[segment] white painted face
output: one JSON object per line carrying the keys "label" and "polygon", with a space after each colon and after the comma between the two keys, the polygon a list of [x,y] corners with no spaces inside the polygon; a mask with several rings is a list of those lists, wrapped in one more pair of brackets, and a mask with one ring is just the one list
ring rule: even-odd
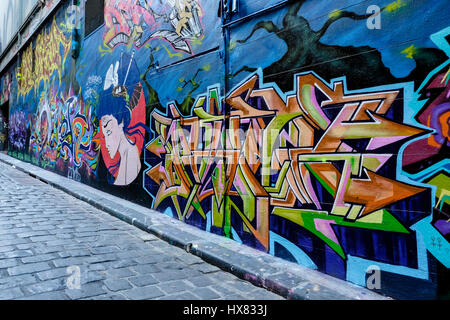
{"label": "white painted face", "polygon": [[104,115],[101,119],[101,129],[103,134],[105,138],[105,142],[107,150],[112,160],[117,152],[119,147],[121,135],[123,135],[123,123],[119,124],[116,118],[112,115]]}

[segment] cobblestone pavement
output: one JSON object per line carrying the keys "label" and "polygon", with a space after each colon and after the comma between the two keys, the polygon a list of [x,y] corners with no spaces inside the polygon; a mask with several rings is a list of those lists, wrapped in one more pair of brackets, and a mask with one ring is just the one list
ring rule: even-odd
{"label": "cobblestone pavement", "polygon": [[41,299],[45,300],[74,299],[167,299],[212,300],[217,299],[250,300],[254,299],[267,300],[282,300],[281,296],[254,285],[203,261],[199,258],[165,242],[156,237],[118,219],[3,163],[0,163],[0,299]]}

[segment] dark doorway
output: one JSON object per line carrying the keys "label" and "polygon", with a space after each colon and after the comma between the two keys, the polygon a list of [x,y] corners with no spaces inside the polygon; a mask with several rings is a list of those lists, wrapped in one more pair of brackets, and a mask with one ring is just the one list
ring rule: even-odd
{"label": "dark doorway", "polygon": [[9,110],[9,103],[7,102],[1,106],[0,109],[0,151],[7,151],[8,147],[8,130]]}

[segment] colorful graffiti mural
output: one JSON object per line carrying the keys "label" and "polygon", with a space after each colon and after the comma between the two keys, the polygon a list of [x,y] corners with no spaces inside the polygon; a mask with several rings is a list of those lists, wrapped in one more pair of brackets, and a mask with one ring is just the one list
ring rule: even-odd
{"label": "colorful graffiti mural", "polygon": [[[140,156],[144,142],[144,137],[146,128],[145,123],[145,101],[143,89],[139,81],[134,77],[139,74],[134,58],[133,60],[134,53],[130,56],[126,54],[121,54],[121,59],[110,66],[104,80],[104,92],[101,97],[99,109],[97,111],[97,115],[100,119],[99,126],[100,127],[99,136],[101,143],[102,156],[105,163],[111,176],[107,180],[116,185],[127,185],[133,182],[138,176],[141,170],[141,163]],[[136,84],[133,91],[126,89]]]}
{"label": "colorful graffiti mural", "polygon": [[143,46],[149,41],[153,39],[162,39],[170,44],[173,49],[187,53],[192,54],[192,50],[190,46],[190,41],[200,40],[203,34],[203,27],[201,21],[203,13],[198,0],[173,0],[167,1],[163,4],[154,3],[151,7],[147,1],[123,0],[120,1],[110,0],[105,1],[105,23],[107,31],[104,37],[104,47],[112,49],[121,44],[129,46],[133,45],[139,48]]}
{"label": "colorful graffiti mural", "polygon": [[[33,89],[36,94],[37,89],[41,82],[48,86],[52,75],[56,72],[61,83],[61,78],[64,71],[64,65],[70,50],[71,41],[63,33],[58,27],[55,18],[48,32],[44,31],[37,36],[34,46],[31,44],[26,48],[22,56],[22,61],[20,67],[20,78],[18,94],[24,96]],[[61,56],[60,46],[63,53]]]}
{"label": "colorful graffiti mural", "polygon": [[[160,186],[156,192],[148,187],[149,193],[154,194],[153,209],[167,208],[168,201],[175,217],[187,221],[195,212],[214,227],[221,228],[226,236],[233,238],[232,229],[237,230],[238,238],[255,237],[255,246],[269,251],[270,216],[277,216],[304,228],[323,241],[342,258],[346,257],[341,240],[333,227],[338,226],[403,233],[411,233],[387,208],[391,204],[414,196],[427,190],[395,180],[395,168],[386,164],[396,156],[396,148],[412,137],[424,134],[425,130],[400,123],[390,112],[401,107],[396,99],[403,90],[376,91],[368,89],[364,92],[352,93],[346,91],[344,79],[327,84],[312,72],[295,77],[295,91],[284,94],[274,85],[263,85],[259,73],[250,77],[223,99],[218,96],[219,89],[211,89],[207,95],[199,96],[194,104],[193,116],[181,117],[174,104],[169,105],[170,114],[164,115],[157,111],[152,114],[156,136],[147,146],[147,150],[162,161],[147,169],[146,175]],[[223,103],[229,106],[229,128],[225,133]],[[378,173],[390,174],[391,179]]]}
{"label": "colorful graffiti mural", "polygon": [[9,98],[11,90],[12,78],[12,74],[8,72],[7,71],[1,79],[0,88],[0,105],[2,105],[8,101],[9,101]]}
{"label": "colorful graffiti mural", "polygon": [[34,159],[42,166],[64,170],[64,166],[67,165],[69,169],[68,177],[80,177],[77,173],[79,169],[83,166],[90,174],[94,174],[97,162],[98,152],[99,147],[93,138],[97,130],[92,121],[91,109],[85,106],[82,100],[72,93],[66,97],[59,95],[55,89],[48,95],[42,94],[40,100],[38,109],[31,123],[31,134],[29,147]]}
{"label": "colorful graffiti mural", "polygon": [[14,150],[22,150],[26,149],[28,143],[27,141],[28,135],[27,130],[27,126],[28,122],[26,113],[22,110],[17,111],[10,115],[9,119],[10,123],[9,138],[10,148]]}

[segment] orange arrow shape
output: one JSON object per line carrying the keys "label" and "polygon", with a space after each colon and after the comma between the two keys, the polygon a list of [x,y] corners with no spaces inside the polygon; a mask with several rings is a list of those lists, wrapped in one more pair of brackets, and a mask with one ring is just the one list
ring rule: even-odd
{"label": "orange arrow shape", "polygon": [[361,217],[365,216],[390,204],[415,195],[426,190],[425,188],[416,187],[394,180],[386,178],[366,169],[365,170],[369,178],[370,179],[352,179],[348,188],[344,196],[344,202],[355,203],[364,205],[364,208],[360,216]]}

